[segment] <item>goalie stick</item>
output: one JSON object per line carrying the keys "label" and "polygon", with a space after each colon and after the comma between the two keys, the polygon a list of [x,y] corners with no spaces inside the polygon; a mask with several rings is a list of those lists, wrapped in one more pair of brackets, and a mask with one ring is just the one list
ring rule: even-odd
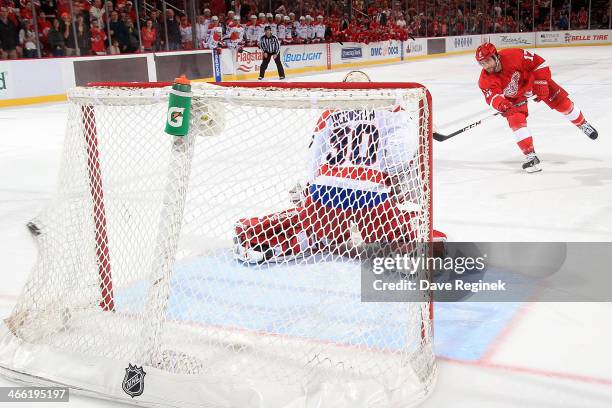
{"label": "goalie stick", "polygon": [[[491,118],[496,116],[502,114],[502,112],[496,112],[491,114],[472,123],[464,127],[449,134],[442,134],[437,132],[433,132],[433,139],[439,142],[445,141],[455,136],[473,128],[479,125],[484,121]],[[524,101],[518,103],[513,106],[518,107],[526,104],[528,102],[529,98]]]}

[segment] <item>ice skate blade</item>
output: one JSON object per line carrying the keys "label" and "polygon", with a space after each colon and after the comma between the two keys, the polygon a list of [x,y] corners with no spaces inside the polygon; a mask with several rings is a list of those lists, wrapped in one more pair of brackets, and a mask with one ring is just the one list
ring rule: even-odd
{"label": "ice skate blade", "polygon": [[540,172],[542,171],[542,168],[540,166],[536,165],[524,169],[528,174]]}

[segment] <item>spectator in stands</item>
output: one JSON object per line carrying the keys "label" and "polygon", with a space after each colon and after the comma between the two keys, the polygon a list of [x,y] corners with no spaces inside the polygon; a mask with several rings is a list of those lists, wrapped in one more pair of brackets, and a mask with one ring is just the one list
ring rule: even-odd
{"label": "spectator in stands", "polygon": [[180,27],[178,22],[175,17],[174,11],[171,9],[166,10],[166,17],[165,22],[167,30],[168,40],[168,50],[172,51],[179,50],[181,45],[181,36]]}
{"label": "spectator in stands", "polygon": [[347,13],[344,13],[343,18],[341,21],[340,26],[340,31],[345,31],[349,28],[350,24],[350,20]]}
{"label": "spectator in stands", "polygon": [[37,44],[36,37],[33,25],[29,21],[31,20],[25,19],[21,23],[21,28],[19,32],[19,43],[22,49],[22,54],[23,58],[37,58]]}
{"label": "spectator in stands", "polygon": [[568,30],[568,26],[569,22],[567,15],[562,13],[559,18],[558,25],[558,29],[561,30]]}
{"label": "spectator in stands", "polygon": [[8,17],[8,8],[3,6],[0,9],[0,59],[17,59],[17,47],[19,39],[19,34],[18,25]]}
{"label": "spectator in stands", "polygon": [[107,36],[105,32],[100,25],[103,22],[100,20],[96,20],[91,23],[90,29],[91,37],[91,50],[93,55],[106,55],[106,44]]}
{"label": "spectator in stands", "polygon": [[161,11],[155,9],[150,12],[150,17],[157,36],[154,45],[155,51],[161,50],[162,39],[165,34],[163,31],[163,25],[160,21],[161,17]]}
{"label": "spectator in stands", "polygon": [[74,35],[74,30],[72,24],[72,19],[68,13],[64,12],[61,16],[61,28],[64,39],[65,47],[64,52],[66,56],[72,56],[76,55],[76,41]]}
{"label": "spectator in stands", "polygon": [[189,50],[193,49],[192,31],[192,27],[187,18],[188,17],[184,15],[180,17],[180,28],[179,26],[181,37],[181,41],[182,49]]}
{"label": "spectator in stands", "polygon": [[101,0],[94,0],[94,4],[93,5],[90,9],[89,11],[91,16],[92,21],[95,20],[100,21],[98,22],[103,22],[104,17],[105,13],[105,10]]}
{"label": "spectator in stands", "polygon": [[240,19],[239,22],[243,21],[242,9],[242,5],[239,0],[234,0],[236,1],[232,1],[231,4],[232,9],[235,13]]}
{"label": "spectator in stands", "polygon": [[199,48],[205,48],[207,37],[208,31],[208,27],[210,23],[210,18],[207,19],[206,15],[201,15],[197,17],[195,26],[196,32],[196,39]]}
{"label": "spectator in stands", "polygon": [[129,41],[127,28],[122,20],[119,19],[119,14],[117,11],[113,10],[110,15],[111,15],[110,26],[110,34],[111,38],[117,41],[120,53],[125,53],[128,49],[128,43]]}
{"label": "spectator in stands", "polygon": [[128,35],[128,43],[126,51],[127,53],[131,53],[135,52],[140,49],[139,34],[134,24],[127,13],[123,13],[122,18],[123,16],[124,23],[126,27]]}
{"label": "spectator in stands", "polygon": [[114,55],[120,54],[120,49],[118,40],[115,38],[112,39],[112,44],[109,48],[109,54]]}
{"label": "spectator in stands", "polygon": [[38,15],[37,20],[37,24],[39,32],[39,39],[41,43],[41,48],[48,48],[48,35],[50,30],[52,26],[51,22],[47,18],[45,12],[41,11]]}
{"label": "spectator in stands", "polygon": [[156,51],[155,45],[157,37],[157,29],[153,26],[153,22],[151,19],[147,19],[145,24],[141,31],[142,51],[149,52]]}
{"label": "spectator in stands", "polygon": [[585,11],[585,7],[581,7],[578,13],[578,28],[582,29],[586,29],[587,28],[588,20],[588,15],[586,9]]}
{"label": "spectator in stands", "polygon": [[131,1],[127,1],[126,4],[125,8],[125,12],[128,16],[134,25],[135,24],[138,17],[136,13],[136,11],[133,7],[133,3]]}
{"label": "spectator in stands", "polygon": [[80,55],[91,55],[91,37],[90,30],[88,25],[86,25],[84,17],[80,14],[77,18],[76,25],[77,41],[76,43],[79,49]]}
{"label": "spectator in stands", "polygon": [[404,18],[404,16],[402,12],[397,18],[395,22],[396,26],[400,28],[405,28],[407,25],[406,21]]}
{"label": "spectator in stands", "polygon": [[60,27],[60,21],[56,18],[52,22],[52,27],[49,32],[48,36],[48,40],[52,55],[56,57],[60,57],[65,55],[65,45],[64,36],[62,31]]}
{"label": "spectator in stands", "polygon": [[376,16],[376,22],[381,26],[386,26],[388,21],[388,16],[386,10],[381,9],[377,15]]}

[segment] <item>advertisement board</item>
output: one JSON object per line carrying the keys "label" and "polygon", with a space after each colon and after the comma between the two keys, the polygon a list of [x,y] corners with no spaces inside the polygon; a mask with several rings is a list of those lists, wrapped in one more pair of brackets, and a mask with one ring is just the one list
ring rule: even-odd
{"label": "advertisement board", "polygon": [[340,59],[344,61],[349,60],[358,59],[362,59],[363,57],[363,49],[361,45],[356,45],[358,46],[345,47],[344,45],[341,49]]}
{"label": "advertisement board", "polygon": [[556,46],[585,45],[612,44],[612,30],[582,30],[578,31],[567,31],[545,32],[540,32],[536,33],[536,46]]}
{"label": "advertisement board", "polygon": [[245,47],[241,53],[233,50],[223,50],[223,54],[228,56],[232,61],[232,65],[236,71],[233,72],[224,70],[223,74],[232,74],[235,72],[236,75],[244,74],[258,71],[261,65],[263,58],[263,52],[256,47]]}
{"label": "advertisement board", "polygon": [[403,42],[403,59],[418,56],[427,55],[428,48],[427,47],[427,38],[417,38],[414,40],[410,39]]}
{"label": "advertisement board", "polygon": [[[327,59],[326,48],[325,44],[310,44],[308,45],[293,45],[281,47],[281,61],[285,69],[292,69],[310,67],[325,66]],[[275,64],[271,63],[270,66],[276,70]]]}
{"label": "advertisement board", "polygon": [[[281,58],[281,62],[286,70],[289,69],[325,66],[327,63],[327,53],[325,44],[312,44],[308,45],[290,45],[282,46],[280,54]],[[264,56],[262,50],[256,47],[245,47],[242,52],[224,49],[222,61],[223,69],[223,74],[234,74],[239,77],[251,73],[259,72]],[[267,73],[276,71],[276,64],[271,60],[266,71]],[[231,68],[228,73],[229,65],[227,59],[231,60]]]}
{"label": "advertisement board", "polygon": [[486,34],[482,36],[483,42],[487,41],[493,43],[496,47],[500,48],[523,47],[531,47],[535,45],[535,33],[502,33],[498,34]]}
{"label": "advertisement board", "polygon": [[366,55],[365,58],[372,60],[384,60],[397,58],[398,60],[401,56],[402,44],[400,41],[393,40],[388,41],[372,43],[365,45],[365,51]]}
{"label": "advertisement board", "polygon": [[482,42],[482,35],[467,35],[465,36],[445,37],[445,52],[454,52],[470,50],[475,50]]}
{"label": "advertisement board", "polygon": [[74,83],[65,84],[63,72],[64,59],[43,59],[39,60],[31,59],[26,60],[0,60],[0,100],[30,97],[38,97],[46,95],[55,95],[64,93],[68,86],[73,86]]}
{"label": "advertisement board", "polygon": [[334,43],[330,44],[331,60],[331,65],[333,66],[350,63],[357,63],[367,59],[366,48],[365,44],[350,42],[341,43]]}

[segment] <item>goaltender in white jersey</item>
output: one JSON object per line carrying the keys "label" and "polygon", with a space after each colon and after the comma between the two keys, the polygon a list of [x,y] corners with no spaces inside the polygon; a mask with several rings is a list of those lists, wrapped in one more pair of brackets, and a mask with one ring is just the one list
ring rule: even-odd
{"label": "goaltender in white jersey", "polygon": [[384,202],[391,194],[389,178],[399,174],[405,175],[416,152],[418,139],[418,130],[413,121],[409,120],[408,113],[398,105],[389,109],[339,110],[328,110],[323,112],[314,131],[311,152],[311,177],[309,191],[315,200],[322,197],[332,197],[323,204],[336,208],[371,208]]}
{"label": "goaltender in white jersey", "polygon": [[[323,111],[314,127],[310,149],[309,172],[305,187],[299,184],[289,192],[294,208],[260,217],[242,218],[235,224],[234,253],[237,260],[248,263],[275,262],[321,252],[330,252],[352,256],[360,245],[378,242],[413,242],[422,229],[418,219],[419,210],[418,184],[424,182],[418,174],[419,165],[417,161],[419,133],[417,123],[409,118],[410,114],[399,105],[364,109],[331,109]],[[434,240],[445,237],[442,233],[434,232]]]}

